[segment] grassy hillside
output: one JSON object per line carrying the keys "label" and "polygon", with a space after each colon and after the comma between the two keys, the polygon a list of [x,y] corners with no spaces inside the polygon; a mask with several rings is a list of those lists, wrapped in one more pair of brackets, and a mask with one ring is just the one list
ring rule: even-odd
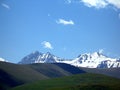
{"label": "grassy hillside", "polygon": [[[5,90],[16,86],[25,84],[35,82],[41,80],[46,80],[50,81],[48,79],[59,77],[68,76],[75,74],[80,74],[84,75],[82,74],[88,72],[97,73],[101,73],[103,74],[112,76],[117,77],[119,78],[120,76],[120,70],[119,70],[120,68],[110,69],[94,69],[82,68],[78,68],[67,64],[59,63],[51,63],[53,64],[47,63],[35,64],[23,65],[8,63],[4,62],[0,62],[0,90]],[[76,84],[71,81],[68,80],[68,86],[70,86],[70,87],[66,87],[62,86],[63,90],[65,88],[70,88],[72,84],[75,85],[72,87],[81,87],[78,81],[78,84]],[[61,82],[62,83],[64,82],[64,79],[63,82],[61,81],[59,82],[56,82],[56,84],[58,83],[57,89],[59,86],[60,82]],[[94,84],[90,86],[88,87],[93,87],[94,85]],[[65,78],[65,80],[66,83],[67,78]],[[46,83],[48,81],[42,81]],[[86,85],[88,84],[85,84],[85,87],[87,87]],[[53,80],[57,80],[57,79],[53,79]],[[70,79],[69,76],[68,79]],[[83,79],[84,81],[86,80],[84,79]],[[86,73],[85,75],[87,75]],[[85,78],[87,78],[86,76]],[[59,81],[59,78],[58,80]]]}
{"label": "grassy hillside", "polygon": [[85,73],[87,72],[77,67],[70,65],[62,63],[54,63],[54,64],[67,71],[68,72],[72,73],[70,74],[76,74]]}
{"label": "grassy hillside", "polygon": [[5,89],[9,88],[19,85],[26,83],[27,83],[39,80],[48,79],[48,77],[43,75],[43,74],[40,73],[28,67],[22,65],[18,65],[10,63],[0,62],[0,90],[7,90]]}
{"label": "grassy hillside", "polygon": [[20,86],[16,87],[10,90],[27,90],[25,89],[30,90],[119,90],[120,88],[120,79],[118,79],[110,77],[104,75],[96,74],[85,73],[85,74],[72,75],[72,76],[65,77],[52,79],[46,80],[41,81],[33,83]]}
{"label": "grassy hillside", "polygon": [[[0,90],[2,90],[13,87],[19,85],[26,83],[35,82],[33,81],[43,80],[51,78],[66,76],[72,75],[73,73],[73,69],[74,71],[79,70],[79,69],[67,64],[62,64],[65,67],[63,68],[60,66],[59,65],[62,65],[60,64],[58,65],[54,64],[35,64],[25,65],[11,64],[13,63],[0,62]],[[82,70],[79,72],[78,72],[75,74],[79,73],[83,73],[85,72],[81,72]],[[68,67],[70,68],[71,66],[71,70],[67,70]],[[67,68],[65,68],[66,66]]]}
{"label": "grassy hillside", "polygon": [[4,71],[0,69],[0,90],[4,90],[10,87],[15,87],[13,86],[21,85],[23,82],[20,81],[14,77],[8,74]]}
{"label": "grassy hillside", "polygon": [[114,77],[119,78],[120,78],[120,68],[79,68],[82,70],[89,73],[93,73],[102,74]]}
{"label": "grassy hillside", "polygon": [[46,63],[42,64],[44,63],[38,63],[40,64],[36,64],[26,65],[33,69],[43,74],[48,77],[52,78],[64,76],[68,76],[74,74],[86,73],[86,72],[78,68],[68,64],[62,63]]}
{"label": "grassy hillside", "polygon": [[15,78],[21,80],[19,81],[28,82],[34,81],[38,79],[40,80],[42,79],[46,79],[49,78],[43,75],[43,74],[36,71],[35,70],[24,65],[20,65],[11,63],[0,62],[0,69],[5,72],[9,75]]}

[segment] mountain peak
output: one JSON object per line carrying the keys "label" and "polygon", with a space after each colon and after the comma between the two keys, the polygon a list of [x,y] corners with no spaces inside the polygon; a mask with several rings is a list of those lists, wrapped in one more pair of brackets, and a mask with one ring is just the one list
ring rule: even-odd
{"label": "mountain peak", "polygon": [[47,52],[46,55],[50,56],[54,56],[49,52]]}
{"label": "mountain peak", "polygon": [[93,58],[98,58],[105,55],[101,54],[103,53],[97,52],[92,52],[94,53],[90,53],[80,54],[77,58],[83,57],[82,58],[84,57],[85,58],[90,58],[95,57]]}
{"label": "mountain peak", "polygon": [[33,52],[31,53],[33,54],[39,54],[39,51],[35,51]]}
{"label": "mountain peak", "polygon": [[90,53],[80,54],[77,58],[70,60],[68,60],[62,59],[54,55],[49,52],[45,53],[41,53],[37,51],[36,51],[33,53],[28,55],[22,59],[20,63],[23,64],[39,63],[65,63],[70,64],[74,66],[81,67],[96,68],[109,68],[120,67],[120,60],[113,58],[106,57],[106,56],[101,53],[103,52],[96,52]]}
{"label": "mountain peak", "polygon": [[101,56],[102,55],[98,52],[95,52],[91,54],[92,57],[96,57],[97,58]]}
{"label": "mountain peak", "polygon": [[49,52],[46,53],[42,55],[44,56],[41,58],[52,58],[54,55]]}
{"label": "mountain peak", "polygon": [[120,67],[120,61],[118,61],[118,60],[114,58],[110,58],[102,54],[104,53],[101,52],[92,52],[94,53],[89,53],[81,54],[75,59],[72,60],[72,63],[69,63],[75,66],[81,67],[96,68],[107,68],[116,67]]}
{"label": "mountain peak", "polygon": [[23,58],[19,63],[21,64],[25,64],[36,63],[46,63],[44,62],[49,63],[54,63],[60,60],[61,59],[55,56],[49,52],[45,53],[41,53],[37,51],[36,51],[32,53]]}

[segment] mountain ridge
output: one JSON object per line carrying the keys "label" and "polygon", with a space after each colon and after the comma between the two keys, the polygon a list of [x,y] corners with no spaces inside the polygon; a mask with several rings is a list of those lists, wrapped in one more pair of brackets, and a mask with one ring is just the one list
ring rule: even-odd
{"label": "mountain ridge", "polygon": [[116,68],[120,67],[120,59],[112,58],[106,56],[101,52],[87,53],[78,55],[78,57],[74,59],[68,60],[70,59],[63,59],[52,54],[50,52],[44,53],[38,52],[40,51],[36,51],[24,57],[19,63],[20,64],[25,64],[40,63],[66,63],[77,67],[81,67],[94,68]]}

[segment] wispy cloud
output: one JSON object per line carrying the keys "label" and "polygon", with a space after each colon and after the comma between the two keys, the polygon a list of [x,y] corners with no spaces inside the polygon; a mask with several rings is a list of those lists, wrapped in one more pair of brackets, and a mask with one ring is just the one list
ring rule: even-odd
{"label": "wispy cloud", "polygon": [[1,4],[4,8],[9,9],[10,9],[10,6],[4,3]]}
{"label": "wispy cloud", "polygon": [[106,0],[108,3],[120,9],[120,0]]}
{"label": "wispy cloud", "polygon": [[85,4],[83,5],[86,5],[88,7],[94,7],[98,9],[102,8],[106,8],[105,7],[110,5],[111,6],[116,7],[114,8],[120,9],[120,0],[65,0],[65,2],[69,4],[74,3],[80,3],[81,2]]}
{"label": "wispy cloud", "polygon": [[102,8],[106,7],[108,3],[104,0],[81,0],[81,2],[82,2],[87,6],[89,7]]}
{"label": "wispy cloud", "polygon": [[74,22],[72,20],[68,20],[60,19],[56,21],[57,24],[70,25],[74,25]]}
{"label": "wispy cloud", "polygon": [[42,44],[44,48],[50,49],[54,49],[53,48],[50,42],[46,41],[44,41],[40,44]]}
{"label": "wispy cloud", "polygon": [[120,9],[120,0],[79,0],[82,2],[87,6],[90,7],[100,8],[104,8],[109,5],[111,5],[119,9]]}
{"label": "wispy cloud", "polygon": [[68,4],[76,3],[80,3],[80,0],[65,0],[65,3]]}

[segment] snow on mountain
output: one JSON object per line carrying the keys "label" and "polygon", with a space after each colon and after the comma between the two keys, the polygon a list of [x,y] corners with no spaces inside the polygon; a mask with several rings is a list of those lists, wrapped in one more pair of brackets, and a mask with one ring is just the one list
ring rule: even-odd
{"label": "snow on mountain", "polygon": [[7,62],[5,59],[1,58],[0,57],[0,62]]}
{"label": "snow on mountain", "polygon": [[61,61],[63,59],[60,59],[60,58],[53,55],[49,52],[48,52],[44,54],[37,51],[35,52],[34,52],[28,55],[22,59],[19,63],[21,64],[25,64],[38,63],[57,63]]}
{"label": "snow on mountain", "polygon": [[21,64],[25,64],[38,63],[65,63],[70,64],[77,67],[81,67],[94,68],[115,68],[120,67],[120,58],[119,60],[114,58],[110,58],[102,54],[101,52],[87,53],[79,55],[77,58],[70,60],[60,59],[62,58],[57,57],[49,52],[48,52],[44,54],[37,51],[35,52],[34,52],[28,55],[22,59],[19,63]]}
{"label": "snow on mountain", "polygon": [[105,57],[102,53],[96,52],[95,52],[91,54],[90,53],[86,54],[79,55],[78,57],[70,62],[67,62],[70,64],[78,67],[82,67],[95,68],[109,68],[120,67],[120,61],[116,59],[110,58],[106,56]]}
{"label": "snow on mountain", "polygon": [[61,59],[53,55],[49,52],[48,52],[44,54],[43,54],[37,58],[39,59],[34,62],[36,63],[56,63],[60,61]]}

